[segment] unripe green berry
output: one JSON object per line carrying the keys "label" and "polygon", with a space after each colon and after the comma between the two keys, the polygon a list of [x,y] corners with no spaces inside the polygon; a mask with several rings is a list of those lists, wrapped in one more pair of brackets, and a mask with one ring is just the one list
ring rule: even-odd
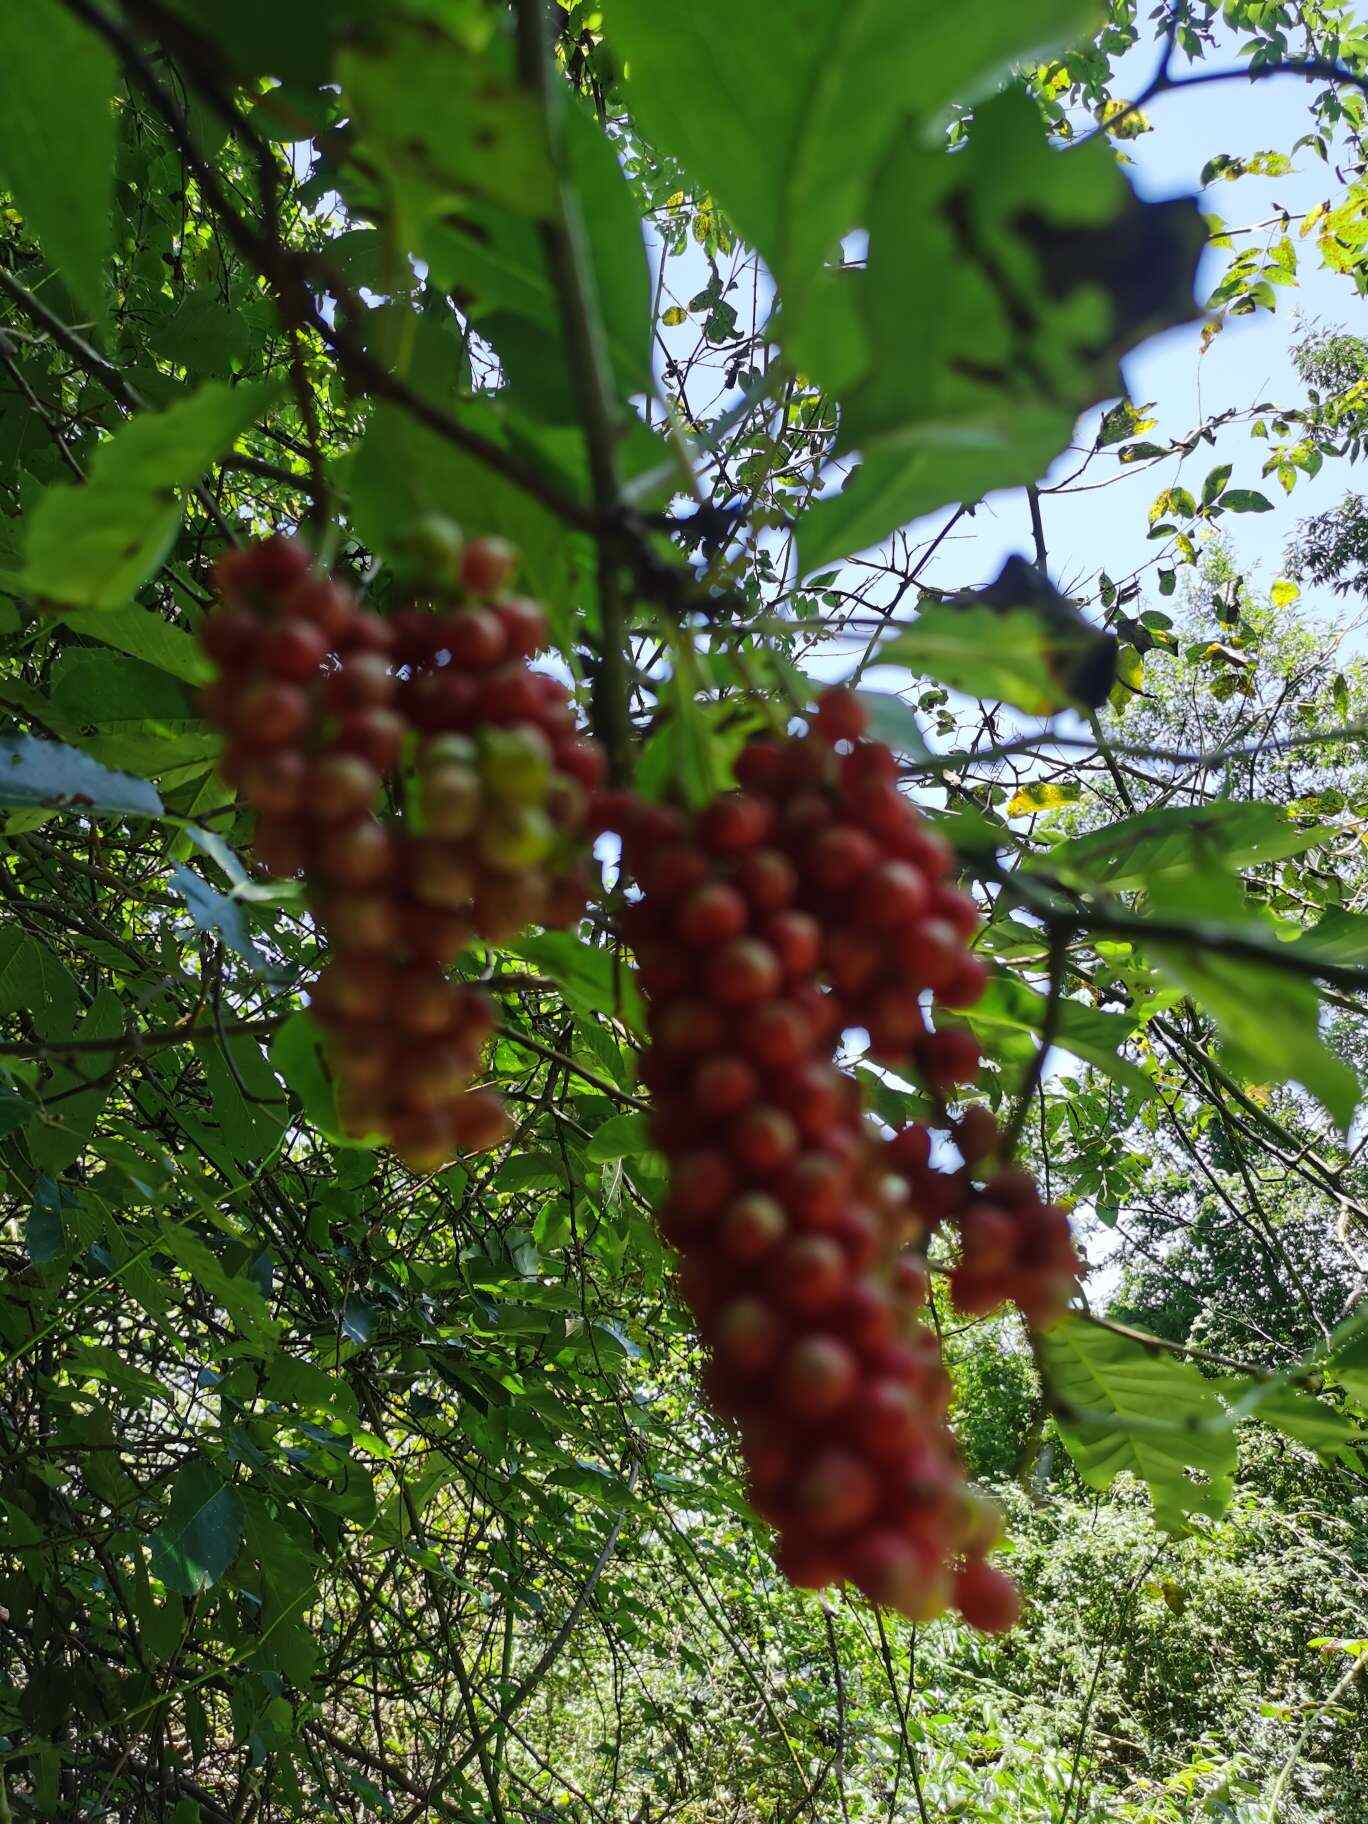
{"label": "unripe green berry", "polygon": [[424,824],[428,834],[445,839],[456,839],[468,835],[479,821],[484,800],[483,788],[478,774],[468,766],[449,763],[425,772],[422,777],[422,805]]}
{"label": "unripe green berry", "polygon": [[498,798],[512,804],[539,805],[544,803],[551,778],[552,754],[550,744],[540,730],[530,726],[510,729],[488,728],[480,736],[480,765],[482,775],[490,791]]}
{"label": "unripe green berry", "polygon": [[403,571],[423,584],[453,590],[460,585],[464,543],[463,534],[454,521],[439,513],[428,513],[417,518],[406,528],[399,541],[396,557]]}
{"label": "unripe green berry", "polygon": [[487,865],[497,869],[517,871],[535,866],[549,855],[555,843],[555,829],[545,812],[534,806],[510,804],[491,809],[481,822],[478,839],[481,860]]}

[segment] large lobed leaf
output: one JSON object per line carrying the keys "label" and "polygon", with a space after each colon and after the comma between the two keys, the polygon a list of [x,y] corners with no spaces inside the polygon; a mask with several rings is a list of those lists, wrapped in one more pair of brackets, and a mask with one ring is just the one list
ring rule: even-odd
{"label": "large lobed leaf", "polygon": [[1158,1525],[1181,1533],[1193,1512],[1218,1518],[1229,1498],[1236,1457],[1233,1422],[1215,1391],[1192,1364],[1071,1314],[1041,1338],[1041,1357],[1054,1399],[1060,1432],[1085,1484],[1104,1493],[1123,1470],[1140,1477],[1148,1487]]}

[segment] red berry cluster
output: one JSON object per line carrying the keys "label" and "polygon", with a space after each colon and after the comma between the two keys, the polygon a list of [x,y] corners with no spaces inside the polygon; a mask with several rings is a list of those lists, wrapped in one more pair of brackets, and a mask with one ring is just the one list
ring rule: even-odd
{"label": "red berry cluster", "polygon": [[998,1142],[977,1108],[953,1126],[965,1162],[955,1174],[932,1169],[930,1130],[917,1125],[890,1139],[862,1114],[857,1084],[833,1062],[843,1032],[864,1029],[873,1058],[921,1081],[943,1110],[945,1093],[978,1075],[979,1048],[965,1027],[927,1018],[930,1007],[962,1009],[983,994],[987,971],[966,946],[979,925],[974,903],[950,884],[951,854],[898,789],[895,757],[865,736],[863,713],[850,692],[826,693],[806,737],[751,742],[736,765],[742,787],[694,816],[620,797],[603,804],[601,820],[622,833],[624,866],[641,891],[621,920],[638,958],[651,1038],[642,1073],[654,1097],[653,1133],[670,1161],[671,1187],[660,1225],[681,1254],[681,1285],[712,1351],[707,1387],[718,1410],[739,1422],[754,1507],[780,1530],[779,1563],[794,1583],[817,1587],[848,1577],[874,1599],[921,1621],[952,1604],[981,1629],[1009,1627],[1018,1608],[1012,1583],[985,1561],[998,1532],[993,1510],[966,1487],[945,1417],[950,1389],[934,1334],[917,1315],[927,1295],[926,1242],[950,1219],[963,1243],[954,1294],[975,1311],[1014,1295],[1033,1320],[1055,1315],[1077,1269],[1062,1213],[1041,1205],[1027,1174],[999,1169],[974,1188]]}
{"label": "red berry cluster", "polygon": [[1042,1199],[1032,1173],[1002,1160],[997,1123],[984,1105],[968,1109],[950,1128],[962,1161],[957,1167],[931,1165],[932,1137],[921,1123],[907,1128],[890,1144],[894,1164],[909,1184],[914,1205],[928,1225],[948,1224],[957,1237],[960,1255],[950,1274],[950,1293],[955,1306],[965,1314],[985,1315],[1007,1301],[1013,1302],[1033,1328],[1044,1329],[1061,1317],[1075,1288],[1081,1267],[1065,1210]]}
{"label": "red berry cluster", "polygon": [[[311,993],[311,1006],[328,1033],[343,1120],[350,1132],[386,1138],[413,1169],[434,1170],[460,1152],[482,1150],[504,1137],[508,1119],[497,1095],[468,1087],[495,1019],[487,996],[447,978],[446,968],[473,938],[506,942],[529,923],[570,924],[582,915],[587,890],[580,862],[588,794],[602,782],[602,754],[578,729],[568,689],[526,663],[547,641],[538,605],[505,592],[517,559],[500,540],[461,542],[453,527],[427,538],[421,579],[402,612],[388,620],[362,607],[348,586],[318,574],[300,543],[278,537],[228,555],[216,573],[223,600],[203,625],[203,643],[220,672],[205,694],[206,713],[229,737],[221,771],[259,814],[255,850],[269,873],[304,878],[334,954]],[[383,815],[386,800],[405,803],[403,815]]]}

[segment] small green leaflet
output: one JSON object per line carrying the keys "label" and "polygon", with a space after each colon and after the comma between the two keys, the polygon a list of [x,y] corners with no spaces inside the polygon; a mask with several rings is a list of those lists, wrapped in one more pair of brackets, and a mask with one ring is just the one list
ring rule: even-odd
{"label": "small green leaflet", "polygon": [[278,389],[273,385],[230,386],[213,381],[162,412],[142,414],[126,422],[96,449],[85,486],[50,485],[30,517],[22,585],[30,593],[70,607],[123,610],[136,590],[154,574],[172,548],[181,518],[175,490],[195,485],[214,460],[266,412]]}
{"label": "small green leaflet", "polygon": [[178,1473],[173,1483],[168,1517],[150,1538],[153,1570],[170,1589],[189,1599],[215,1587],[232,1565],[242,1544],[243,1514],[239,1497],[207,1459],[196,1455]]}
{"label": "small green leaflet", "polygon": [[116,144],[113,100],[118,76],[114,58],[103,40],[75,18],[59,0],[18,0],[0,10],[0,184],[9,189],[33,234],[55,266],[80,311],[100,324],[106,307],[103,265],[109,245]]}

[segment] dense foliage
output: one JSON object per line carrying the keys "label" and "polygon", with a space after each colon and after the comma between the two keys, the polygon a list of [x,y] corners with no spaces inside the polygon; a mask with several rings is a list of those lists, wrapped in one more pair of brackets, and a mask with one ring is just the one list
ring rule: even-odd
{"label": "dense foliage", "polygon": [[[0,1821],[617,1820],[1367,1820],[1368,1164],[1355,1108],[1367,1062],[1368,673],[1348,610],[1368,571],[1360,495],[1303,518],[1274,580],[1241,559],[1241,526],[1364,446],[1366,345],[1333,326],[1289,331],[1301,393],[1183,423],[1124,393],[1117,363],[1163,329],[1274,313],[1313,260],[1354,304],[1368,289],[1368,33],[1343,0],[1040,0],[1040,4],[525,0],[28,0],[0,11],[0,1625]],[[710,1357],[677,1290],[666,1158],[735,1088],[673,1074],[649,1012],[670,973],[743,1010],[718,929],[663,945],[651,846],[580,802],[604,763],[637,812],[698,831],[780,740],[858,734],[852,715],[898,758],[887,814],[954,872],[973,993],[947,994],[923,1038],[926,905],[895,867],[822,965],[896,904],[902,961],[849,1000],[841,1062],[883,1135],[935,1130],[930,1156],[902,1159],[924,1208],[957,1134],[1009,1135],[1050,1209],[1068,1205],[1088,1272],[1062,1318],[1056,1284],[982,1283],[936,1238],[925,1319],[943,1351],[965,1469],[1005,1507],[1024,1620],[996,1638],[790,1587],[747,1497],[722,1345]],[[1210,160],[1204,183],[1320,169],[1323,200],[1248,229],[1132,189],[1127,150],[1175,90],[1299,84],[1305,123],[1296,145]],[[307,758],[262,770],[325,648],[225,624],[218,600],[296,534],[335,578],[308,585],[346,656]],[[1146,560],[1050,580],[1055,503],[1155,471]],[[454,640],[516,727],[471,743],[433,677]],[[374,1047],[337,1048],[355,1016],[355,972],[324,971],[374,916],[391,960],[364,980]],[[789,942],[807,946],[827,857],[792,837]],[[385,825],[341,853],[328,805],[368,817],[390,772],[388,812],[418,818],[420,859]],[[522,897],[453,898],[442,825]],[[727,1040],[788,1092],[780,1026],[741,1014]],[[993,580],[971,540],[995,507],[1020,519],[1023,549]],[[446,563],[442,646],[414,631],[415,575]],[[394,1097],[417,1081],[445,1098],[439,1131],[392,1121]],[[1115,74],[1150,50],[1141,92]],[[582,829],[609,829],[581,873]],[[765,787],[783,825],[792,779]]]}

